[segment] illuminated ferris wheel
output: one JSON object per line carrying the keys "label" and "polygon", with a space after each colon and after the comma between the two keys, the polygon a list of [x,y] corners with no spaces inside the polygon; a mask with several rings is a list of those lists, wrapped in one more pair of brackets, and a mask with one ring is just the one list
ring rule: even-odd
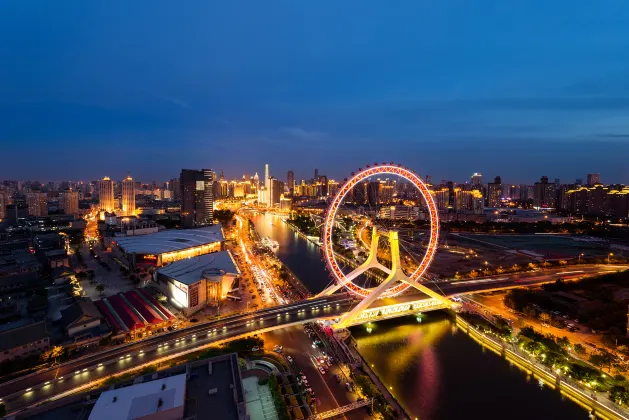
{"label": "illuminated ferris wheel", "polygon": [[[329,295],[342,288],[364,300],[360,306],[365,306],[378,298],[393,297],[413,287],[439,300],[445,299],[419,283],[434,258],[438,246],[439,228],[438,211],[434,200],[426,185],[416,173],[399,165],[391,164],[377,164],[361,169],[342,185],[332,200],[325,214],[322,234],[324,258],[334,282],[319,295]],[[429,221],[429,225],[420,247],[415,246],[413,253],[414,263],[403,266],[403,261],[410,261],[409,256],[400,257],[400,246],[404,247],[397,230],[393,230],[378,224],[377,211],[368,212],[372,217],[358,216],[359,212],[347,209],[344,203],[354,200],[357,194],[354,190],[368,184],[369,180],[384,175],[398,177],[414,190],[415,203],[426,208]],[[364,261],[350,264],[340,252],[338,231],[343,224],[342,218],[360,219],[361,228],[357,236],[355,228],[353,232],[369,251]],[[365,283],[364,279],[367,272],[373,269],[384,273],[375,284]],[[388,243],[387,255],[388,261],[384,264],[380,262],[378,257],[382,252],[381,246],[384,241]],[[362,232],[367,227],[371,228],[371,243],[367,244],[363,237],[368,236],[368,232]]]}

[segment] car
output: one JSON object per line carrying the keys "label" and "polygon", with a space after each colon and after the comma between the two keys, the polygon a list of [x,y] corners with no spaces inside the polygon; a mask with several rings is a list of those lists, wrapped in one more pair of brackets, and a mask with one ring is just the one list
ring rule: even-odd
{"label": "car", "polygon": [[323,367],[319,367],[319,370],[321,374],[325,374],[326,372],[324,368]]}
{"label": "car", "polygon": [[255,352],[260,350],[261,349],[257,346],[255,346],[251,348],[251,351]]}
{"label": "car", "polygon": [[287,361],[288,359],[289,363],[293,363],[293,358],[291,356],[287,356]]}
{"label": "car", "polygon": [[334,374],[334,377],[338,384],[339,383],[341,382],[341,378],[340,377],[338,374]]}

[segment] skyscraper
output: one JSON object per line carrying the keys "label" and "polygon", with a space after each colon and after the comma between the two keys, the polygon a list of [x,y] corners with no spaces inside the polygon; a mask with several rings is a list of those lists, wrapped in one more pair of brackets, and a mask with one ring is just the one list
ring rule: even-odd
{"label": "skyscraper", "polygon": [[107,176],[99,181],[99,207],[101,211],[109,212],[113,212],[115,208],[114,199],[114,182]]}
{"label": "skyscraper", "polygon": [[26,193],[26,202],[28,206],[28,212],[30,216],[48,216],[47,198],[47,194],[39,191],[33,192]]}
{"label": "skyscraper", "polygon": [[123,215],[128,216],[135,216],[135,184],[133,180],[129,174],[122,182],[122,192],[121,196],[122,198],[122,211]]}
{"label": "skyscraper", "polygon": [[496,176],[493,183],[488,183],[487,192],[488,207],[499,207],[501,204],[502,188],[501,177]]}
{"label": "skyscraper", "polygon": [[289,170],[287,173],[287,186],[289,190],[291,195],[293,195],[294,191],[295,182],[294,179],[294,174],[293,170]]}
{"label": "skyscraper", "polygon": [[317,181],[319,177],[319,173],[317,168],[315,168],[314,173],[314,179],[316,183],[316,179]]}
{"label": "skyscraper", "polygon": [[7,191],[2,189],[0,189],[0,220],[4,219],[6,216],[6,207],[9,203],[9,195]]}
{"label": "skyscraper", "polygon": [[182,197],[182,209],[181,216],[183,228],[192,228],[209,224],[212,224],[213,218],[213,173],[210,169],[194,170],[182,169],[180,178]]}
{"label": "skyscraper", "polygon": [[591,174],[587,174],[587,185],[591,187],[595,185],[596,184],[600,184],[600,174],[596,173],[589,173]]}
{"label": "skyscraper", "polygon": [[78,191],[67,190],[60,193],[59,200],[60,206],[63,210],[65,214],[73,214],[75,215],[79,213],[79,209],[78,205],[79,195]]}

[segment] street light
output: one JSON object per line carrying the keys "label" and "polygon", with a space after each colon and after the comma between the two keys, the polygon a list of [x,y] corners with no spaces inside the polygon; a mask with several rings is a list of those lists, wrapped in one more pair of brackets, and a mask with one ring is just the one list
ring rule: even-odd
{"label": "street light", "polygon": [[608,266],[610,263],[610,257],[614,255],[614,254],[610,252],[608,255]]}
{"label": "street light", "polygon": [[585,255],[582,253],[580,253],[578,257],[578,264],[581,264],[581,257]]}

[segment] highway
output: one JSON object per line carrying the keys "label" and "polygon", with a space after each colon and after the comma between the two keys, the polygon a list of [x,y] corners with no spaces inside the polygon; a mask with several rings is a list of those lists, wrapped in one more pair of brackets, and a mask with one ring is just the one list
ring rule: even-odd
{"label": "highway", "polygon": [[184,329],[153,336],[148,339],[119,346],[106,351],[89,355],[63,364],[57,367],[46,369],[24,377],[0,384],[0,396],[9,413],[29,407],[96,381],[101,380],[136,366],[155,361],[167,356],[198,348],[226,339],[255,333],[280,326],[307,322],[322,317],[333,317],[349,310],[354,302],[346,293],[325,298],[314,299],[229,317],[212,322],[195,325]]}
{"label": "highway", "polygon": [[[340,316],[357,303],[349,294],[338,294],[329,297],[319,298],[263,309],[253,312],[232,316],[209,322],[196,324],[187,328],[157,335],[138,342],[133,342],[67,362],[57,367],[47,369],[0,384],[0,398],[10,413],[74,391],[83,386],[106,378],[136,366],[157,361],[162,358],[187,351],[192,351],[223,340],[323,318]],[[426,284],[429,288],[449,296],[515,287],[529,286],[553,281],[558,278],[571,279],[628,268],[621,266],[584,266],[565,268],[505,275],[479,279],[450,281]],[[373,306],[379,306],[421,299],[421,294],[406,294],[393,299],[382,299]]]}

